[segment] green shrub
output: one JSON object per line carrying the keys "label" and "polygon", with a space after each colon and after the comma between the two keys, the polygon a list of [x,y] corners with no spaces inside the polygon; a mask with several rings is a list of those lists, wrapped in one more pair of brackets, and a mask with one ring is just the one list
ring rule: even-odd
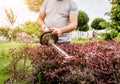
{"label": "green shrub", "polygon": [[105,27],[101,25],[106,24],[106,21],[102,18],[96,18],[92,21],[91,26],[91,27],[97,30],[100,30],[105,28]]}
{"label": "green shrub", "polygon": [[115,40],[120,41],[120,33],[118,33],[116,38],[115,39]]}
{"label": "green shrub", "polygon": [[77,30],[82,31],[88,31],[89,29],[88,23],[89,21],[89,17],[88,16],[84,11],[80,10],[78,14],[78,23]]}

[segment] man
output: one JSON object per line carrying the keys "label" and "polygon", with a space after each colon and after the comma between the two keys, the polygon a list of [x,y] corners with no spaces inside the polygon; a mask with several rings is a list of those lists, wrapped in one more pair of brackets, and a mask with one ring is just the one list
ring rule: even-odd
{"label": "man", "polygon": [[77,25],[77,20],[78,10],[76,4],[73,0],[45,0],[42,5],[40,9],[40,13],[38,18],[37,21],[37,22],[40,27],[42,32],[44,32],[44,31],[46,27],[50,29],[50,31],[51,29],[53,34],[57,34],[59,37],[58,43],[70,43],[71,38],[71,34],[70,32],[76,29]]}

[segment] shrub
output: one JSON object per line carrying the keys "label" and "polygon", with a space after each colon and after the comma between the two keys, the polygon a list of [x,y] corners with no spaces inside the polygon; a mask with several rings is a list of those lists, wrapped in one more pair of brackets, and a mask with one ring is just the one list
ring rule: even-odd
{"label": "shrub", "polygon": [[85,11],[79,10],[78,15],[78,21],[77,30],[82,31],[88,31],[89,30],[88,21],[89,23],[89,18],[87,14],[88,13],[83,12]]}
{"label": "shrub", "polygon": [[95,18],[91,24],[91,27],[97,30],[100,30],[105,28],[106,27],[102,25],[107,23],[106,22],[103,18]]}
{"label": "shrub", "polygon": [[116,36],[115,40],[120,41],[120,33],[118,33],[117,38]]}
{"label": "shrub", "polygon": [[33,73],[33,69],[30,63],[31,63],[28,57],[28,55],[29,57],[28,52],[24,51],[28,48],[26,47],[23,48],[19,50],[15,48],[10,49],[9,51],[10,57],[11,57],[9,61],[10,61],[10,62],[6,69],[7,71],[6,75],[7,74],[10,75],[10,78],[9,78],[3,83],[8,84],[29,84],[29,82],[31,82],[33,78],[33,76],[31,74]]}
{"label": "shrub", "polygon": [[36,78],[35,81],[40,83],[43,84],[69,84],[67,83],[74,84],[83,84],[81,83],[88,84],[116,84],[120,83],[120,42],[110,41],[108,42],[104,41],[106,42],[100,41],[102,42],[94,42],[83,44],[74,44],[66,45],[64,44],[60,46],[60,47],[66,51],[69,55],[74,56],[74,59],[63,59],[52,47],[42,46],[37,47],[33,49],[34,48],[29,49],[29,53],[31,56],[32,63],[36,69],[37,70],[35,76],[36,74]]}
{"label": "shrub", "polygon": [[85,12],[81,10],[79,10],[78,15],[78,26],[82,26],[87,24],[89,22],[89,18],[86,12]]}
{"label": "shrub", "polygon": [[101,41],[99,42],[92,42],[84,44],[63,44],[58,47],[60,47],[64,50],[71,56],[73,56],[73,58],[71,59],[65,59],[60,56],[53,48],[52,46],[38,46],[33,48],[27,47],[24,48],[22,52],[26,53],[24,55],[30,56],[31,63],[33,68],[35,69],[34,73],[32,73],[34,77],[33,80],[38,84],[119,84],[120,82],[120,42],[112,41]]}

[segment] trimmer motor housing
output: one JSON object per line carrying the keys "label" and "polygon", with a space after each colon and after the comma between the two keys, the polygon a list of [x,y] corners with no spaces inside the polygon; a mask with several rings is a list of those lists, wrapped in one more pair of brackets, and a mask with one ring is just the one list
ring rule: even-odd
{"label": "trimmer motor housing", "polygon": [[57,43],[58,39],[58,35],[54,34],[52,34],[52,31],[48,31],[43,33],[42,34],[40,37],[40,44],[45,45],[50,45],[49,42],[49,41],[53,41],[53,43]]}

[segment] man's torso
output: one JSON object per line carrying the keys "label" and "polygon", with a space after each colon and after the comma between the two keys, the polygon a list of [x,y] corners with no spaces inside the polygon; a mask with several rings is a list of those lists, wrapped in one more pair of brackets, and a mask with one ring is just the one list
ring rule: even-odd
{"label": "man's torso", "polygon": [[[55,0],[47,0],[46,3],[46,7],[45,14],[46,12],[45,24],[49,27],[55,27],[60,28],[68,25],[69,23],[70,8],[72,1],[73,0],[63,0],[59,1]],[[72,40],[71,39],[71,33],[65,33],[59,37],[59,42],[64,42]]]}

